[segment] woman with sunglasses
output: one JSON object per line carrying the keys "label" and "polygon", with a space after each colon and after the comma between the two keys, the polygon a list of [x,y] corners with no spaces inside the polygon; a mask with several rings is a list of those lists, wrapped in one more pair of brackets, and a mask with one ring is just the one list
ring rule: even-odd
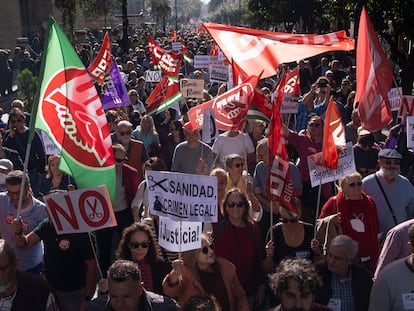
{"label": "woman with sunglasses", "polygon": [[319,242],[314,237],[314,226],[300,220],[302,211],[299,198],[295,198],[295,204],[296,214],[291,213],[285,208],[281,206],[279,208],[279,222],[270,229],[273,232],[272,237],[272,241],[266,245],[266,249],[267,255],[265,261],[264,268],[267,273],[274,272],[282,260],[288,258],[304,258],[313,261],[321,256],[321,252],[319,249]]}
{"label": "woman with sunglasses", "polygon": [[376,206],[372,198],[362,191],[362,178],[359,172],[355,172],[344,177],[339,180],[340,191],[337,195],[330,198],[322,208],[317,224],[318,236],[320,241],[324,241],[324,248],[329,245],[331,239],[337,235],[342,234],[347,235],[359,243],[358,257],[367,267],[374,271],[379,253],[379,244],[377,236],[379,230]]}
{"label": "woman with sunglasses", "polygon": [[238,278],[245,291],[251,306],[256,303],[258,306],[263,302],[264,292],[260,290],[260,295],[258,295],[258,289],[265,290],[260,285],[264,280],[264,274],[262,268],[262,261],[265,256],[265,252],[261,233],[257,223],[251,220],[249,215],[250,203],[245,193],[238,188],[232,188],[225,194],[223,202],[221,206],[223,218],[220,222],[213,224],[213,234],[215,245],[215,251],[218,257],[226,258],[236,266]]}
{"label": "woman with sunglasses", "polygon": [[236,274],[236,267],[227,260],[216,256],[214,250],[214,246],[207,235],[203,234],[201,238],[201,249],[196,250],[183,253],[183,259],[178,259],[174,261],[172,265],[173,269],[166,277],[163,282],[164,293],[169,296],[174,297],[178,297],[178,303],[182,306],[192,297],[197,294],[209,294],[215,297],[219,304],[222,311],[248,311],[249,307],[245,293],[240,283]]}
{"label": "woman with sunglasses", "polygon": [[116,254],[117,259],[121,259],[130,260],[138,264],[141,274],[143,285],[145,289],[159,294],[163,294],[162,281],[171,269],[170,265],[162,259],[160,249],[149,225],[142,223],[134,223],[128,227],[123,231],[122,238],[117,249]]}

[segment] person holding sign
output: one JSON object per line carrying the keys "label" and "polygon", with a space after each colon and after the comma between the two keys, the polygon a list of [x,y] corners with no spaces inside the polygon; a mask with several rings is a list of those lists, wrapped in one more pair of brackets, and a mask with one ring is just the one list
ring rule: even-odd
{"label": "person holding sign", "polygon": [[216,298],[223,311],[249,311],[249,305],[245,293],[238,279],[235,266],[227,260],[216,256],[214,252],[214,245],[210,243],[208,236],[203,234],[201,240],[201,249],[193,250],[183,254],[183,259],[178,259],[173,262],[173,269],[166,277],[163,282],[164,291],[168,296],[177,297],[180,305],[184,305],[194,294],[211,294]]}
{"label": "person holding sign", "polygon": [[[324,241],[325,246],[329,245],[331,239],[334,237],[332,233],[334,231],[345,234],[358,242],[359,246],[358,256],[359,260],[374,272],[379,254],[379,244],[377,236],[379,230],[378,225],[377,209],[375,203],[371,197],[362,191],[362,176],[357,172],[355,172],[339,179],[340,191],[337,195],[330,198],[322,208],[319,218],[317,221],[318,235],[320,241]],[[338,227],[336,230],[330,230],[333,228]]]}
{"label": "person holding sign", "polygon": [[[213,224],[213,234],[215,245],[215,251],[218,256],[226,258],[236,266],[238,278],[245,291],[251,306],[255,303],[260,305],[264,294],[265,287],[261,287],[260,285],[264,279],[264,274],[262,268],[262,261],[265,256],[265,251],[261,233],[257,223],[253,222],[249,216],[250,203],[245,193],[236,187],[227,192],[224,198],[222,206],[223,219],[219,222]],[[257,292],[260,287],[260,293]]]}

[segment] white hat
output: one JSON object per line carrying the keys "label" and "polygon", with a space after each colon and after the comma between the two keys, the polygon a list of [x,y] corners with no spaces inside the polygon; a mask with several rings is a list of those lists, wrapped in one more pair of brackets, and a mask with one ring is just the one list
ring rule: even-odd
{"label": "white hat", "polygon": [[13,164],[10,160],[6,159],[0,159],[0,169],[6,170],[10,170],[11,172],[13,169]]}

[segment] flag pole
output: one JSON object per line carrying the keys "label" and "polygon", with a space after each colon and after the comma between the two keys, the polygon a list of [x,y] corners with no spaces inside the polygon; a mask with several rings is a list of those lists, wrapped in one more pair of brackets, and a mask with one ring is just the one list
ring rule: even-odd
{"label": "flag pole", "polygon": [[314,229],[314,237],[316,240],[317,233],[316,224],[319,214],[321,197],[322,179],[322,174],[320,174],[319,187],[318,191],[317,204],[316,208],[315,219],[314,224],[315,222]]}
{"label": "flag pole", "polygon": [[100,266],[96,250],[95,246],[93,242],[91,233],[89,232],[88,231],[88,236],[91,247],[96,261],[99,276],[99,280],[100,279],[104,278],[101,267]]}
{"label": "flag pole", "polygon": [[[31,118],[29,128],[29,132],[28,143],[26,148],[26,152],[23,167],[23,172],[28,175],[28,166],[31,149],[32,142],[35,134],[35,123],[37,115],[39,98],[40,98],[40,93],[41,83],[40,83],[43,79],[44,74],[44,70],[46,59],[47,44],[45,44],[43,49],[39,79],[38,85],[36,91],[32,107]],[[20,217],[23,199],[23,195],[25,186],[26,186],[26,182],[29,183],[29,180],[26,180],[26,175],[22,181],[20,189],[17,211],[16,212],[16,218]],[[49,16],[48,26],[48,30],[45,37],[45,42],[48,42],[50,32],[52,28],[52,24],[54,20],[52,16]]]}

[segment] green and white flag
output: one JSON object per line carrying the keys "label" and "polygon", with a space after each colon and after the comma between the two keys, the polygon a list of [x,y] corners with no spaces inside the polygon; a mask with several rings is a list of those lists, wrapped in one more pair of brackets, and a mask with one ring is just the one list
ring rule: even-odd
{"label": "green and white flag", "polygon": [[88,73],[68,39],[52,17],[50,17],[42,64],[40,80],[40,87],[38,91],[38,103],[34,105],[32,113],[31,132],[36,128],[45,132],[61,154],[59,169],[73,177],[79,188],[88,188],[106,184],[113,202],[115,196],[116,180],[114,158],[111,139],[104,111],[98,94]]}

